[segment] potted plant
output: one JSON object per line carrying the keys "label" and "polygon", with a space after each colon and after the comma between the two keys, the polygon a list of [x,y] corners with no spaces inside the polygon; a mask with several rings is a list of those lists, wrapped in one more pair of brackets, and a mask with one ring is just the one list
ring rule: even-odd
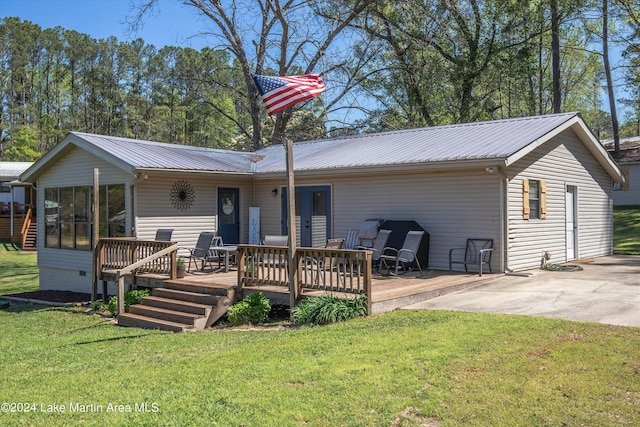
{"label": "potted plant", "polygon": [[185,276],[185,271],[186,267],[184,264],[184,258],[180,257],[176,259],[177,274],[177,278],[184,278]]}

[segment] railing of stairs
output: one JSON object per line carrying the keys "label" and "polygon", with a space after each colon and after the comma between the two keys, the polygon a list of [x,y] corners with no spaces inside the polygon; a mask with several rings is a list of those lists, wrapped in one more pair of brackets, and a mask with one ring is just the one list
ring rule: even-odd
{"label": "railing of stairs", "polygon": [[30,228],[32,220],[32,206],[28,204],[28,208],[26,213],[24,219],[21,231],[21,248],[25,248],[26,241],[28,236],[28,232]]}
{"label": "railing of stairs", "polygon": [[[168,274],[171,279],[175,279],[177,275],[177,255],[178,243],[161,241],[145,241],[132,238],[104,238],[99,240],[93,255],[94,274],[92,292],[92,301],[97,300],[97,293],[98,281],[103,280],[105,274],[112,274],[116,276],[118,284],[117,290],[118,302],[118,314],[124,312],[124,298],[125,276],[140,273]],[[106,298],[106,286],[103,286],[103,298]]]}

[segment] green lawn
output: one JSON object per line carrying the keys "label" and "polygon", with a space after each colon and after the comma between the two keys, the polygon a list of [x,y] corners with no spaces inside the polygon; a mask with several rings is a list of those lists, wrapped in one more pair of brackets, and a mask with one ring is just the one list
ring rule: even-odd
{"label": "green lawn", "polygon": [[[286,328],[282,330],[213,329],[202,332],[177,334],[120,327],[80,309],[17,305],[0,312],[0,364],[3,376],[0,385],[0,402],[5,402],[0,413],[0,425],[180,426],[195,425],[240,426],[459,426],[640,425],[640,329],[528,317],[436,311],[398,311],[323,327]],[[35,257],[8,251],[0,256],[2,293],[35,288]],[[15,279],[4,276],[9,267]]]}
{"label": "green lawn", "polygon": [[0,295],[24,292],[34,291],[38,289],[38,269],[36,263],[37,254],[21,254],[19,247],[6,242],[0,242]]}
{"label": "green lawn", "polygon": [[640,206],[618,206],[614,208],[614,252],[618,254],[640,255]]}
{"label": "green lawn", "polygon": [[[560,425],[640,425],[640,329],[517,316],[423,311],[398,311],[325,327],[253,331],[214,330],[178,334],[119,327],[79,310],[20,305],[1,312],[0,361],[3,371],[0,393],[2,402],[30,403],[28,413],[0,413],[0,425],[101,425],[340,426],[421,426],[433,418],[445,425],[507,425],[511,426]],[[66,412],[42,413],[55,405]]]}

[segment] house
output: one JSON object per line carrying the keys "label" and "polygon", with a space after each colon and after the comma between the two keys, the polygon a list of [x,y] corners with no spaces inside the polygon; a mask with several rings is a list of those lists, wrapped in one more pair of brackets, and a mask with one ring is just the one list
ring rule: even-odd
{"label": "house", "polygon": [[[30,162],[0,162],[0,240],[11,240],[12,242],[21,244],[25,250],[25,240],[23,237],[23,231],[26,239],[27,232],[31,216],[29,208],[32,206],[32,187],[30,183],[20,181],[19,176],[34,163]],[[35,228],[32,228],[33,233],[29,242],[31,245],[35,246]],[[26,220],[27,223],[26,230],[22,230]]]}
{"label": "house", "polygon": [[621,139],[620,144],[620,151],[615,153],[612,142],[605,140],[605,146],[613,158],[622,170],[625,179],[625,183],[617,183],[614,187],[613,200],[614,206],[623,205],[631,205],[640,206],[640,136]]}
{"label": "house", "polygon": [[[463,246],[468,237],[494,238],[493,271],[516,271],[538,267],[543,253],[550,252],[553,263],[612,254],[612,184],[622,182],[622,172],[576,112],[542,116],[397,131],[294,143],[293,153],[296,190],[296,226],[300,246],[322,246],[330,237],[343,237],[366,219],[413,220],[430,233],[429,264],[430,269],[448,269],[448,249]],[[277,144],[252,153],[235,152],[73,132],[23,174],[22,179],[37,183],[38,198],[39,258],[41,288],[89,291],[91,284],[91,194],[94,183],[94,169],[99,169],[100,209],[99,226],[100,236],[135,236],[141,239],[152,239],[157,228],[174,228],[172,239],[185,247],[193,247],[200,231],[216,231],[228,243],[249,242],[249,207],[260,207],[260,235],[287,234],[285,148]]]}

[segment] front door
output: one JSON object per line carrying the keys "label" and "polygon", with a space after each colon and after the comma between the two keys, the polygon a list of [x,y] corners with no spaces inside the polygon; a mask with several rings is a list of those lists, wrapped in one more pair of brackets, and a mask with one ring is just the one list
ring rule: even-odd
{"label": "front door", "polygon": [[576,198],[577,188],[574,186],[567,186],[566,189],[566,234],[566,255],[567,261],[573,260],[577,258],[577,246],[576,242],[577,238],[577,207]]}
{"label": "front door", "polygon": [[[331,195],[330,186],[310,186],[308,187],[296,187],[295,196],[296,228],[297,245],[304,247],[324,247],[328,238],[330,237],[331,224],[330,205]],[[287,234],[287,205],[286,188],[282,194],[284,194],[282,208],[283,216],[283,234]]]}
{"label": "front door", "polygon": [[239,220],[240,216],[239,195],[239,188],[218,188],[218,236],[221,236],[224,244],[235,244],[239,243]]}

